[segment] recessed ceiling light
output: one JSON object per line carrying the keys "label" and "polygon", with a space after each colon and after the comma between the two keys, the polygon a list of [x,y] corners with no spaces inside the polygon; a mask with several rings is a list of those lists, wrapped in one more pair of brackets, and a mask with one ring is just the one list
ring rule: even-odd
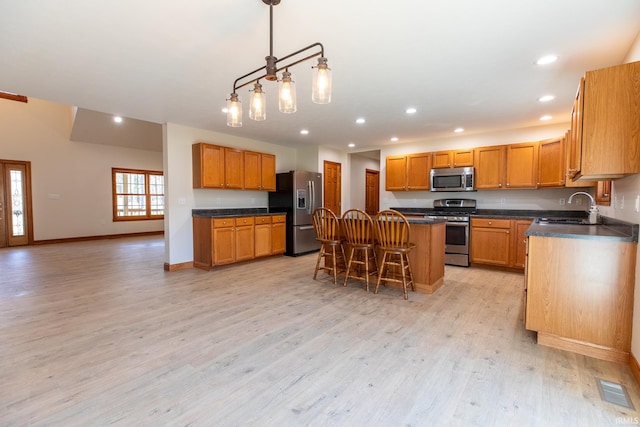
{"label": "recessed ceiling light", "polygon": [[552,116],[549,115],[545,115],[539,118],[541,119],[539,120],[543,121],[547,121],[552,119]]}
{"label": "recessed ceiling light", "polygon": [[456,128],[454,131],[455,133],[459,133],[464,132],[464,128],[458,127],[460,128]]}
{"label": "recessed ceiling light", "polygon": [[300,134],[305,135],[309,134],[309,131],[306,129],[302,129],[300,132]]}
{"label": "recessed ceiling light", "polygon": [[352,148],[355,147],[355,144],[353,143],[350,143],[349,142],[348,147]]}
{"label": "recessed ceiling light", "polygon": [[548,102],[556,98],[555,97],[554,95],[545,95],[538,98],[539,103],[540,102]]}
{"label": "recessed ceiling light", "polygon": [[391,137],[390,140],[392,142],[396,142],[400,139],[397,137]]}
{"label": "recessed ceiling light", "polygon": [[405,114],[415,114],[417,111],[417,109],[413,107],[408,107],[410,108],[407,108],[405,112],[407,113]]}
{"label": "recessed ceiling light", "polygon": [[558,56],[556,55],[546,55],[537,60],[536,63],[538,65],[545,65],[550,64],[554,62],[558,59]]}
{"label": "recessed ceiling light", "polygon": [[358,118],[357,120],[356,118],[356,123],[359,124],[364,124],[366,122],[365,118]]}
{"label": "recessed ceiling light", "polygon": [[118,116],[114,116],[113,119],[114,122],[118,123],[122,123],[123,120],[122,117]]}

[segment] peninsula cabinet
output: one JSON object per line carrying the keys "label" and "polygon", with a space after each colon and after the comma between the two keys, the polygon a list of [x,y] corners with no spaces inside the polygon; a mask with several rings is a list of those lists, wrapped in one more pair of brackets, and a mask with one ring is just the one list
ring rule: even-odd
{"label": "peninsula cabinet", "polygon": [[606,180],[620,178],[629,174],[640,173],[640,98],[640,62],[634,62],[587,72],[580,83],[573,110],[570,172],[574,179],[581,181]]}
{"label": "peninsula cabinet", "polygon": [[407,191],[430,190],[429,175],[431,167],[431,153],[417,153],[415,154],[396,156],[387,156],[386,161],[386,183],[385,187],[387,191]]}
{"label": "peninsula cabinet", "polygon": [[466,150],[453,150],[441,151],[432,153],[432,168],[436,169],[439,168],[467,167],[474,166],[474,149],[468,149]]}
{"label": "peninsula cabinet", "polygon": [[245,151],[244,154],[244,190],[251,190],[276,191],[276,174],[275,155],[257,152]]}
{"label": "peninsula cabinet", "polygon": [[630,351],[634,294],[635,266],[637,243],[626,241],[535,236],[529,236],[525,289],[525,328],[537,332],[537,340],[539,344],[573,352],[596,358],[628,364]]}
{"label": "peninsula cabinet", "polygon": [[470,259],[471,263],[519,269],[524,269],[526,257],[526,238],[525,233],[531,224],[532,220],[484,218],[471,218]]}

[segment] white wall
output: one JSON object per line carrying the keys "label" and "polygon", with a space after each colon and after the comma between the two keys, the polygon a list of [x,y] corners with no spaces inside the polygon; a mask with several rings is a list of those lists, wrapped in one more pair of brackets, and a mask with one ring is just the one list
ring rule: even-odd
{"label": "white wall", "polygon": [[366,157],[360,156],[356,153],[349,155],[350,161],[350,168],[349,179],[346,186],[350,188],[350,198],[347,199],[347,204],[343,206],[343,211],[350,209],[358,209],[365,210],[366,206],[366,169],[380,171],[380,162]]}
{"label": "white wall", "polygon": [[276,172],[282,172],[295,169],[296,163],[296,153],[294,149],[195,128],[170,123],[163,126],[163,136],[164,168],[166,175],[165,204],[166,208],[165,219],[165,262],[172,265],[193,261],[192,209],[199,208],[268,207],[268,193],[260,191],[192,189],[192,144],[199,142],[203,142],[273,154],[276,156]]}
{"label": "white wall", "polygon": [[[601,208],[600,211],[604,215],[626,221],[636,224],[640,223],[640,213],[635,211],[635,200],[640,197],[640,174],[636,174],[628,177],[616,180],[612,182],[612,203],[610,207]],[[636,359],[640,359],[640,250],[636,259],[636,264],[633,325],[632,346],[632,352]],[[640,61],[640,35],[639,33],[627,56],[624,63]]]}
{"label": "white wall", "polygon": [[162,153],[114,146],[71,141],[70,137],[73,117],[73,107],[31,98],[27,104],[0,98],[0,160],[31,161],[34,241],[44,240],[157,231],[163,230],[163,220],[112,222],[112,167],[151,170],[162,170]]}

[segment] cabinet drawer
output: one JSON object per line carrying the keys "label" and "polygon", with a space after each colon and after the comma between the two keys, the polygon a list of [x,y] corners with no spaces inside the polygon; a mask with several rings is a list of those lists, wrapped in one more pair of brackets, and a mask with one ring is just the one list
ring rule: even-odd
{"label": "cabinet drawer", "polygon": [[213,219],[213,228],[231,227],[234,226],[234,218],[216,218],[218,219]]}
{"label": "cabinet drawer", "polygon": [[271,217],[272,223],[285,223],[286,221],[286,215],[275,215]]}
{"label": "cabinet drawer", "polygon": [[257,216],[259,217],[255,217],[255,223],[256,225],[265,224],[271,224],[272,220],[270,216]]}
{"label": "cabinet drawer", "polygon": [[471,218],[471,227],[478,227],[501,228],[510,228],[511,224],[511,220],[505,219],[481,218]]}
{"label": "cabinet drawer", "polygon": [[240,218],[235,218],[235,225],[238,226],[249,225],[253,225],[254,223],[254,217],[238,217]]}

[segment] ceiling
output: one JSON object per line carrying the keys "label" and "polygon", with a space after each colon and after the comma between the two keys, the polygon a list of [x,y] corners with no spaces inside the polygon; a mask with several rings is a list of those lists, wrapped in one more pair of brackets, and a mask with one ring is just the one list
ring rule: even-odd
{"label": "ceiling", "polygon": [[[277,83],[262,81],[267,97],[267,121],[257,122],[248,119],[249,87],[238,90],[244,109],[243,128],[227,128],[223,109],[235,79],[265,64],[264,57],[269,54],[269,7],[261,0],[113,1],[59,0],[55,2],[0,0],[0,90],[79,107],[73,138],[104,143],[122,136],[122,127],[170,122],[290,146],[321,144],[348,151],[347,143],[354,143],[357,152],[387,145],[393,135],[402,143],[434,140],[452,136],[454,128],[463,127],[470,134],[541,125],[539,118],[547,113],[554,118],[545,123],[567,122],[579,79],[586,70],[620,64],[640,31],[640,0],[395,0],[391,2],[364,0],[284,0],[274,8],[274,55],[279,58],[318,41],[322,43],[333,74],[332,102],[327,105],[312,104],[310,97],[312,59],[290,69],[297,84],[298,111],[291,115],[277,112]],[[553,53],[560,59],[547,67],[534,64],[539,57]],[[111,113],[129,117],[111,135]],[[90,118],[108,123],[91,134]],[[545,94],[555,94],[555,100],[542,104],[536,99]],[[407,106],[418,109],[414,115],[405,114]],[[354,123],[359,116],[367,119],[364,125]]]}

